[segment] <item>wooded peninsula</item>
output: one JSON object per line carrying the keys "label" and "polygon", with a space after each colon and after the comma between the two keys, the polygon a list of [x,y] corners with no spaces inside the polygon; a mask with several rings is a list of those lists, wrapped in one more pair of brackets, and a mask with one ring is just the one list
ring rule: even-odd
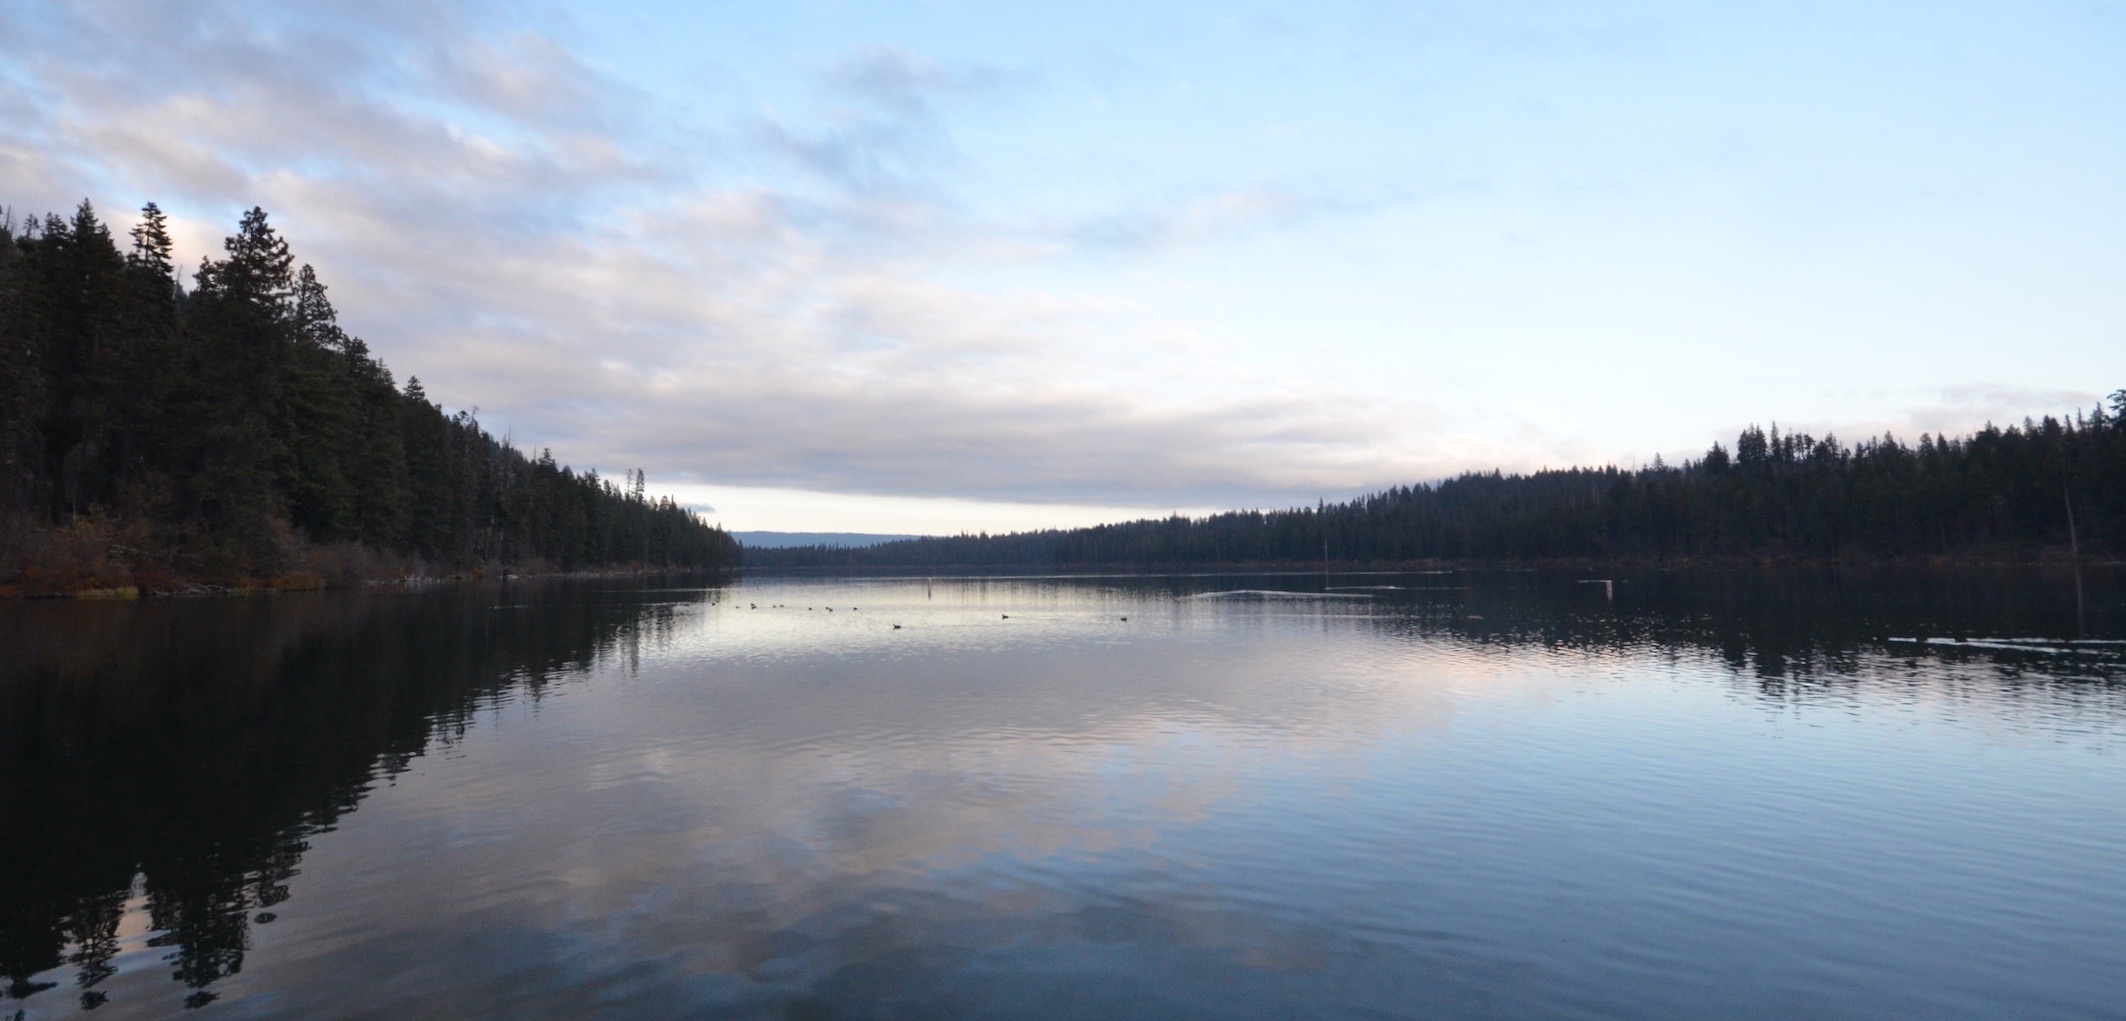
{"label": "wooded peninsula", "polygon": [[670,499],[650,499],[639,471],[620,483],[556,464],[548,451],[532,456],[487,433],[469,412],[447,414],[412,377],[401,387],[361,340],[341,330],[324,286],[255,208],[244,216],[222,259],[203,259],[188,290],[180,283],[165,215],[149,203],[123,251],[86,201],[72,215],[0,223],[0,594],[129,594],[209,588],[302,588],[458,573],[733,566],[737,543]]}
{"label": "wooded peninsula", "polygon": [[1684,464],[1544,470],[1530,474],[1474,473],[1315,507],[1148,520],[1067,530],[924,538],[853,548],[818,546],[744,550],[747,566],[920,568],[1001,567],[1048,569],[1147,567],[1170,569],[1319,565],[1372,566],[1632,560],[1653,562],[2028,561],[2049,557],[2117,559],[2126,549],[2126,389],[2072,419],[2045,418],[1956,438],[1922,435],[1916,447],[1887,436],[1847,446],[1834,438],[1750,427],[1740,434],[1732,451],[1719,444]]}

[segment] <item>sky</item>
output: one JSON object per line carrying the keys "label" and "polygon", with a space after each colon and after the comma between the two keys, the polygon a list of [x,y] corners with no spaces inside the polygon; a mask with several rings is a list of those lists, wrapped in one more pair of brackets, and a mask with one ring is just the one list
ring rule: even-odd
{"label": "sky", "polygon": [[259,205],[329,286],[343,321],[396,371],[514,442],[611,475],[640,466],[652,483],[733,529],[917,532],[998,531],[1240,507],[1288,507],[1476,470],[1681,460],[1753,423],[1845,437],[1952,431],[2089,408],[2126,376],[2126,2],[1565,3],[828,3],[0,0],[0,203],[22,216],[91,202],[121,228],[151,199],[172,215],[186,263],[216,252],[243,209]]}

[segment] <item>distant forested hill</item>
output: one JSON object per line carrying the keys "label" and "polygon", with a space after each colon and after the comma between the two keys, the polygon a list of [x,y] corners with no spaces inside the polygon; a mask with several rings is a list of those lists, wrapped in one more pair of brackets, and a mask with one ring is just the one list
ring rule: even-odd
{"label": "distant forested hill", "polygon": [[736,562],[736,543],[669,500],[647,500],[639,473],[622,485],[517,450],[491,436],[467,413],[446,414],[412,378],[401,388],[361,341],[339,329],[324,286],[255,208],[244,216],[222,259],[202,261],[189,291],[180,284],[163,215],[150,203],[123,251],[85,201],[74,216],[0,222],[0,589],[32,592],[137,585],[312,583],[386,573],[510,566],[563,569],[627,565],[714,567]]}
{"label": "distant forested hill", "polygon": [[950,567],[1204,566],[1335,563],[1348,565],[1455,561],[1524,562],[1589,559],[2023,559],[2078,548],[2082,556],[2126,556],[2126,389],[2101,406],[2065,421],[2050,417],[1960,438],[1922,436],[1915,447],[1888,436],[1847,446],[1835,439],[1751,428],[1741,434],[1732,452],[1716,443],[1702,458],[1673,466],[1547,470],[1528,475],[1470,474],[1440,482],[1395,488],[1349,502],[1272,512],[1242,511],[1194,519],[1178,517],[1061,531],[926,538],[867,547],[746,550],[747,566]]}

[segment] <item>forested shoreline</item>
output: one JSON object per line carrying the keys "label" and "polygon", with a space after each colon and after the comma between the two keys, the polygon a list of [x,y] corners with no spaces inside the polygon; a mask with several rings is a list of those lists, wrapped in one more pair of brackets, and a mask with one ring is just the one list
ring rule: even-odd
{"label": "forested shoreline", "polygon": [[1818,562],[1903,560],[2024,561],[2052,557],[2115,559],[2126,553],[2126,389],[2101,405],[2063,420],[2052,416],[1956,438],[1923,435],[1915,446],[1888,436],[1847,445],[1833,437],[1747,428],[1731,450],[1719,444],[1685,464],[1545,470],[1530,474],[1472,473],[1435,483],[1398,487],[1347,502],[1270,512],[1238,511],[1198,518],[1174,517],[1068,530],[921,538],[858,548],[802,547],[744,550],[746,566],[914,569],[993,567],[1052,569],[1143,567],[1168,569],[1318,565],[1363,566],[1596,561],[1739,561]]}
{"label": "forested shoreline", "polygon": [[[303,587],[454,573],[736,566],[741,551],[729,536],[668,499],[649,499],[639,471],[620,483],[521,451],[428,399],[417,377],[400,386],[362,340],[341,330],[324,286],[255,208],[183,287],[163,213],[149,203],[124,249],[86,201],[72,216],[0,222],[0,596],[179,590],[200,587]],[[1755,427],[1683,464],[1470,474],[1314,507],[1147,520],[1071,530],[919,538],[871,546],[744,549],[747,566],[866,568],[1189,568],[1634,560],[1656,561],[2025,560],[2056,556],[2113,559],[2126,553],[2126,389],[2088,411],[1909,444],[1888,435],[1855,444]]]}
{"label": "forested shoreline", "polygon": [[412,377],[401,387],[361,339],[344,332],[313,268],[298,263],[260,208],[246,213],[220,259],[203,259],[189,289],[181,283],[164,214],[149,203],[124,250],[86,201],[72,216],[0,222],[0,594],[165,591],[204,587],[313,587],[398,577],[505,570],[535,572],[660,567],[717,568],[736,564],[736,542],[670,500],[648,498],[639,471],[622,484],[557,464],[548,451],[532,456],[489,434],[469,412],[446,413]]}

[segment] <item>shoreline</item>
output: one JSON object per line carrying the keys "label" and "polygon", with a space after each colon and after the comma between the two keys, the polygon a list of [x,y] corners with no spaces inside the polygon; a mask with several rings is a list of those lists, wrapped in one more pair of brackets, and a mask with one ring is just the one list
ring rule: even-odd
{"label": "shoreline", "polygon": [[577,570],[520,570],[512,568],[484,568],[445,574],[415,574],[328,582],[323,576],[309,573],[207,581],[162,578],[164,585],[105,584],[71,588],[42,585],[28,590],[16,583],[0,583],[0,601],[82,600],[87,601],[135,601],[153,599],[268,596],[280,594],[418,589],[470,583],[634,577],[680,573],[729,572],[736,568],[642,566]]}
{"label": "shoreline", "polygon": [[2061,568],[2120,569],[2126,560],[2033,556],[1970,558],[1931,557],[1919,558],[1571,558],[1511,561],[1486,560],[1375,562],[1135,564],[738,565],[728,567],[628,566],[565,570],[487,566],[464,571],[330,579],[315,571],[198,581],[165,575],[151,579],[121,579],[91,574],[60,582],[0,582],[0,600],[125,601],[352,591],[409,590],[468,583],[613,578],[676,574],[915,577],[1133,577],[1211,575],[1342,575],[1440,573],[1470,571],[1509,572],[1622,570],[1649,571],[1765,569],[2006,569]]}
{"label": "shoreline", "polygon": [[1484,560],[1249,562],[1061,564],[1002,564],[952,563],[913,565],[804,565],[740,564],[736,570],[748,573],[912,575],[935,574],[969,575],[1003,572],[1066,576],[1226,574],[1397,574],[1462,571],[1617,570],[1659,570],[1765,568],[2007,568],[2057,567],[2112,568],[2126,566],[2126,560],[2039,555],[2006,557],[1850,557],[1566,558],[1519,560]]}

